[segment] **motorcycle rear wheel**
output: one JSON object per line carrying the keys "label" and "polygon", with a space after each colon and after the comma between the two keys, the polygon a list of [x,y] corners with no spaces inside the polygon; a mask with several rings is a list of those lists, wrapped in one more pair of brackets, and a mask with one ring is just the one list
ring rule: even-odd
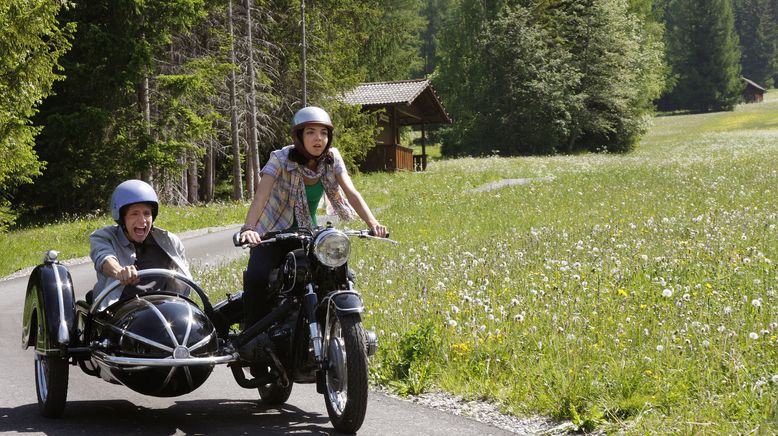
{"label": "motorcycle rear wheel", "polygon": [[325,402],[331,422],[336,430],[346,433],[354,433],[361,427],[366,413],[368,390],[368,375],[366,342],[364,329],[359,314],[347,314],[332,317],[327,326],[325,334],[326,352],[330,368],[326,371],[326,383]]}
{"label": "motorcycle rear wheel", "polygon": [[54,356],[50,356],[40,355],[36,353],[34,369],[39,410],[42,416],[49,418],[57,418],[63,415],[66,402],[69,376],[69,365],[67,360]]}
{"label": "motorcycle rear wheel", "polygon": [[270,405],[276,405],[285,403],[290,396],[293,387],[293,383],[289,382],[285,388],[280,380],[277,380],[273,382],[265,385],[258,386],[258,390],[262,403]]}

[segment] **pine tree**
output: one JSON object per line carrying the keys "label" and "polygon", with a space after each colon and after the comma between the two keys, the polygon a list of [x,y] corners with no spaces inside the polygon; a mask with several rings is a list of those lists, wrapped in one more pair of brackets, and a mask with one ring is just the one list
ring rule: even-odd
{"label": "pine tree", "polygon": [[778,29],[770,0],[735,0],[735,6],[736,28],[738,33],[742,55],[741,63],[743,76],[755,81],[765,87],[772,87],[773,79],[778,72]]}
{"label": "pine tree", "polygon": [[384,0],[374,16],[369,18],[373,19],[372,30],[367,35],[367,40],[360,57],[361,61],[367,68],[365,81],[371,82],[408,79],[412,71],[419,70],[422,65],[420,35],[424,25],[424,19],[421,14],[422,4],[420,0]]}
{"label": "pine tree", "polygon": [[740,75],[740,51],[738,47],[738,39],[735,29],[731,0],[671,0],[666,11],[667,55],[674,76],[675,86],[663,99],[661,103],[664,109],[684,109],[699,111],[731,110],[741,99],[742,82]]}
{"label": "pine tree", "polygon": [[40,101],[48,95],[54,82],[63,78],[58,60],[70,47],[70,38],[74,30],[73,24],[60,25],[56,17],[61,7],[59,2],[44,0],[8,0],[0,3],[0,97],[0,231],[14,222],[17,212],[10,205],[19,185],[27,184],[40,174],[44,166],[39,160],[33,146],[41,127],[32,126],[31,119],[37,112]]}

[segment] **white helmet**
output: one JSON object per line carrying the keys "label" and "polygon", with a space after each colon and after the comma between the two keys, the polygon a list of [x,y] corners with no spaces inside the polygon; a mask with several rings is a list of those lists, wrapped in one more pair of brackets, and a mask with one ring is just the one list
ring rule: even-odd
{"label": "white helmet", "polygon": [[[312,106],[308,106],[297,111],[293,117],[291,132],[297,154],[302,157],[303,161],[311,159],[321,160],[325,159],[329,156],[328,149],[332,146],[333,138],[333,125],[329,115],[323,108]],[[313,157],[306,151],[303,145],[302,134],[303,129],[309,124],[317,124],[327,126],[328,134],[328,141],[324,151],[319,157]]]}

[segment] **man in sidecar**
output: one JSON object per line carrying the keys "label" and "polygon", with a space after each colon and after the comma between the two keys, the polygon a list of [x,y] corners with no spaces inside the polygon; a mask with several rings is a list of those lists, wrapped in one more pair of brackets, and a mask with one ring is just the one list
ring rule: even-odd
{"label": "man in sidecar", "polygon": [[158,215],[159,205],[157,194],[151,186],[143,181],[134,179],[123,182],[116,187],[111,197],[111,214],[117,224],[104,227],[90,234],[90,255],[96,270],[97,282],[94,288],[87,295],[87,302],[91,303],[95,292],[101,292],[112,279],[120,281],[125,287],[125,294],[136,292],[142,286],[138,277],[138,270],[157,268],[176,270],[191,279],[191,275],[181,240],[174,234],[153,225]]}

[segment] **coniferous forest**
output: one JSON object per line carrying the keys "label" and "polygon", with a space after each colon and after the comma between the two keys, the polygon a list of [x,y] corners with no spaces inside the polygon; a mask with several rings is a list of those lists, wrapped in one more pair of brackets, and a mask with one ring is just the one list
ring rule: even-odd
{"label": "coniferous forest", "polygon": [[167,203],[196,204],[222,199],[250,199],[258,172],[270,151],[289,143],[289,119],[304,103],[322,106],[332,113],[337,129],[335,143],[352,166],[372,147],[377,117],[341,102],[340,96],[360,83],[428,77],[454,121],[433,134],[445,156],[516,155],[591,152],[630,152],[638,143],[656,110],[700,112],[730,110],[742,100],[743,76],[769,89],[778,80],[778,0],[168,0],[6,0],[0,8],[0,230],[25,217],[90,212],[103,208],[115,184],[129,177],[152,181]]}

